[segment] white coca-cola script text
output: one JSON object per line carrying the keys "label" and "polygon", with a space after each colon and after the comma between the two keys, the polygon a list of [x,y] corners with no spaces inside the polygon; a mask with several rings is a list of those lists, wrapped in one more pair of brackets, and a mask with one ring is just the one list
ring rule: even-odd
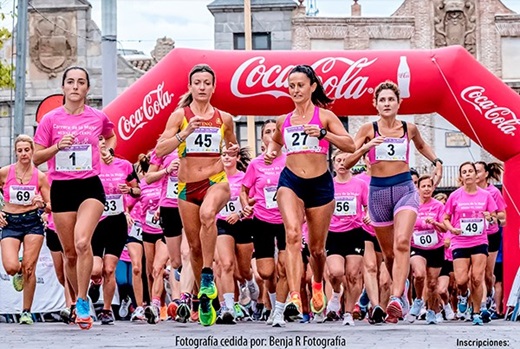
{"label": "white coca-cola script text", "polygon": [[143,127],[159,113],[171,104],[174,94],[164,90],[164,82],[163,82],[157,86],[157,89],[151,91],[146,95],[144,97],[142,103],[136,111],[128,117],[124,116],[121,117],[118,122],[118,129],[120,137],[125,141],[131,139],[136,132]]}
{"label": "white coca-cola script text", "polygon": [[465,101],[473,106],[476,110],[494,125],[502,132],[507,135],[514,136],[518,125],[520,124],[520,121],[512,110],[506,107],[499,106],[485,95],[485,88],[480,86],[469,86],[461,92],[461,98]]}

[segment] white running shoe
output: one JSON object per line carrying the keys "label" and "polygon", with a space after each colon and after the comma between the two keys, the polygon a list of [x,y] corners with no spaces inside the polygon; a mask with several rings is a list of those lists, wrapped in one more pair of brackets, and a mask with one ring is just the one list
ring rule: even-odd
{"label": "white running shoe", "polygon": [[135,321],[144,321],[146,320],[144,308],[142,306],[138,306],[132,314],[130,320],[130,321],[134,322]]}
{"label": "white running shoe", "polygon": [[444,309],[445,315],[447,320],[450,321],[454,319],[455,319],[455,314],[450,304],[447,304],[443,306],[443,311]]}
{"label": "white running shoe", "polygon": [[429,324],[436,324],[437,322],[437,318],[435,312],[432,310],[428,310],[426,314],[426,323]]}
{"label": "white running shoe", "polygon": [[250,297],[252,301],[257,302],[260,295],[260,292],[259,287],[255,279],[253,277],[252,283],[248,285],[247,285],[249,292]]}
{"label": "white running shoe", "polygon": [[129,308],[131,304],[131,298],[128,296],[122,300],[119,310],[119,315],[121,318],[125,318],[127,317],[129,312]]}
{"label": "white running shoe", "polygon": [[273,325],[274,318],[275,312],[275,311],[276,310],[272,309],[268,318],[266,322],[266,325],[271,326]]}
{"label": "white running shoe", "polygon": [[351,313],[344,313],[343,318],[343,323],[341,323],[345,326],[355,326],[354,320]]}
{"label": "white running shoe", "polygon": [[272,327],[284,327],[285,325],[284,317],[283,312],[279,312],[275,311],[274,314],[272,325]]}

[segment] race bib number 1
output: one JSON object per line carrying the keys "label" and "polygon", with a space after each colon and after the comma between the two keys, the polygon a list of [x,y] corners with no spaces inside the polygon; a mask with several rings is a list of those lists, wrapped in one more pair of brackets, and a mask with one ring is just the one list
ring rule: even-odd
{"label": "race bib number 1", "polygon": [[84,144],[80,145],[73,145],[65,149],[58,151],[55,157],[55,167],[56,171],[68,172],[85,171],[92,170],[92,146],[89,144]]}
{"label": "race bib number 1", "polygon": [[484,229],[484,218],[462,218],[464,219],[460,219],[460,224],[462,232],[461,235],[466,236],[473,236],[480,235],[483,233]]}
{"label": "race bib number 1", "polygon": [[13,204],[22,205],[31,205],[32,201],[36,194],[36,187],[28,185],[27,186],[21,185],[10,186],[9,192],[10,196],[9,202]]}

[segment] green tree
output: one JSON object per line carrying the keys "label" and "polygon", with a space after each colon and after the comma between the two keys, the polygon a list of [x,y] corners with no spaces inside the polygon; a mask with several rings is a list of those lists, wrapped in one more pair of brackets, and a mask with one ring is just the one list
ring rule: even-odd
{"label": "green tree", "polygon": [[[3,57],[0,57],[0,88],[14,88],[14,84],[13,75],[14,66]],[[6,41],[11,40],[12,33],[5,27],[0,27],[0,49],[2,49]],[[0,17],[1,21],[4,21],[6,17],[6,13],[0,13]],[[0,12],[2,9],[0,3]]]}

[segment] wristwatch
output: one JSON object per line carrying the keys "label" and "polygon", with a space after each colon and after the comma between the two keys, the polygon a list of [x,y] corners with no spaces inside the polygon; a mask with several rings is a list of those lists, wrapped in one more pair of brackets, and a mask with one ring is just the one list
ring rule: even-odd
{"label": "wristwatch", "polygon": [[110,148],[107,149],[111,156],[114,156],[115,152],[114,154],[114,149]]}
{"label": "wristwatch", "polygon": [[317,136],[318,140],[322,140],[327,134],[327,129],[323,128],[321,128],[320,131],[320,133],[318,137]]}
{"label": "wristwatch", "polygon": [[438,161],[441,165],[443,165],[443,161],[439,158],[437,158],[433,160],[432,163],[433,167],[434,165],[435,167]]}

